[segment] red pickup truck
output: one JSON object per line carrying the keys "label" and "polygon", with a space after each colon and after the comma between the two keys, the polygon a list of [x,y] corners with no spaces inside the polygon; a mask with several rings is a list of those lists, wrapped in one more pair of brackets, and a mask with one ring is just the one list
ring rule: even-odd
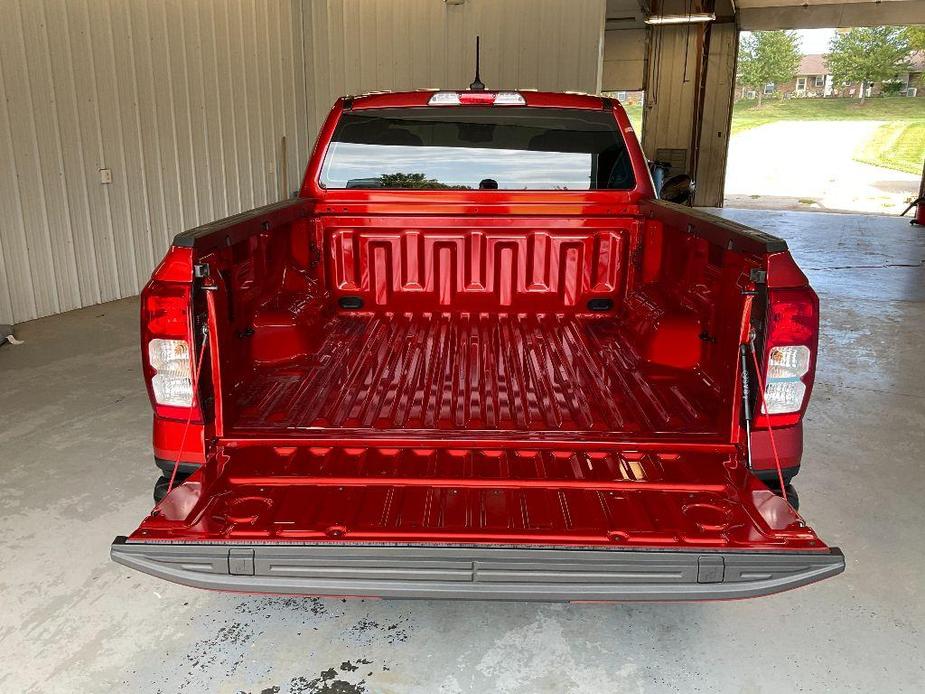
{"label": "red pickup truck", "polygon": [[845,558],[804,523],[787,493],[802,453],[802,420],[812,388],[818,339],[818,299],[779,238],[656,197],[648,165],[622,106],[609,99],[588,95],[473,91],[376,94],[338,100],[321,130],[299,196],[181,233],[141,294],[142,367],[154,410],[154,455],[164,474],[155,490],[156,506],[131,536],[115,538],[110,554],[119,563],[186,585],[225,590],[313,595],[582,601],[740,598],[774,593],[839,574]]}

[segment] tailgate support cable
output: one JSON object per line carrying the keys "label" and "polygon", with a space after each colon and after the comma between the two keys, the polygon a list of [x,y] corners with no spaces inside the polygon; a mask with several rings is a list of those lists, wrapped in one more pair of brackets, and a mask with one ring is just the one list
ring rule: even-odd
{"label": "tailgate support cable", "polygon": [[[749,469],[752,465],[751,452],[750,411],[747,400],[748,379],[746,359],[746,349],[750,350],[758,384],[758,398],[755,405],[759,408],[764,404],[765,385],[763,381],[754,343],[754,336],[750,334],[748,343],[741,345],[741,354],[743,362],[743,394],[746,399],[746,431],[749,437],[748,441]],[[772,427],[768,425],[767,430],[782,496],[787,501],[783,472]]]}
{"label": "tailgate support cable", "polygon": [[[178,448],[177,458],[174,464],[165,495],[153,510],[156,512],[164,502],[174,486],[179,465],[184,452],[184,448],[193,415],[193,408],[190,407]],[[208,344],[208,328],[207,324],[202,324],[202,334],[203,338],[196,364],[192,373],[191,386],[193,394],[197,397],[199,390],[198,385],[205,351]]]}

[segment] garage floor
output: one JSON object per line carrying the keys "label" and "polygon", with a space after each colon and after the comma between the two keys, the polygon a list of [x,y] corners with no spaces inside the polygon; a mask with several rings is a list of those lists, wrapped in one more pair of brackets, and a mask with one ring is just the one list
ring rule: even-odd
{"label": "garage floor", "polygon": [[132,530],[150,506],[154,471],[148,443],[149,407],[139,372],[136,300],[130,299],[23,324],[17,330],[25,345],[0,348],[0,509],[0,691],[327,692],[743,691],[922,690],[925,685],[925,557],[922,530],[925,525],[925,371],[920,362],[925,342],[925,233],[898,219],[813,213],[727,210],[722,214],[785,236],[822,297],[823,332],[815,397],[808,416],[805,469],[797,481],[805,515],[828,542],[841,546],[849,559],[845,575],[798,591],[754,601],[694,604],[570,605],[318,600],[214,594],[169,584],[110,563],[107,550],[114,535]]}

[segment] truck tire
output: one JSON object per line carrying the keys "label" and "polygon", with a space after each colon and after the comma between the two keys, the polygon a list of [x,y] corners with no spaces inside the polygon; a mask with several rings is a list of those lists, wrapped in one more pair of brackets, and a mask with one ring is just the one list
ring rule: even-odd
{"label": "truck tire", "polygon": [[799,510],[799,496],[795,488],[790,484],[785,485],[785,495],[788,502],[792,506],[794,510]]}

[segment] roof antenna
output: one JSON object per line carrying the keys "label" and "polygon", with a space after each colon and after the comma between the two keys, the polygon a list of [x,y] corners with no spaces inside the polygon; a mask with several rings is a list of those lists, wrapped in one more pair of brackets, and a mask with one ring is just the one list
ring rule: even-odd
{"label": "roof antenna", "polygon": [[485,86],[480,79],[480,36],[476,36],[476,70],[475,79],[469,86],[469,90],[474,91],[485,91]]}

